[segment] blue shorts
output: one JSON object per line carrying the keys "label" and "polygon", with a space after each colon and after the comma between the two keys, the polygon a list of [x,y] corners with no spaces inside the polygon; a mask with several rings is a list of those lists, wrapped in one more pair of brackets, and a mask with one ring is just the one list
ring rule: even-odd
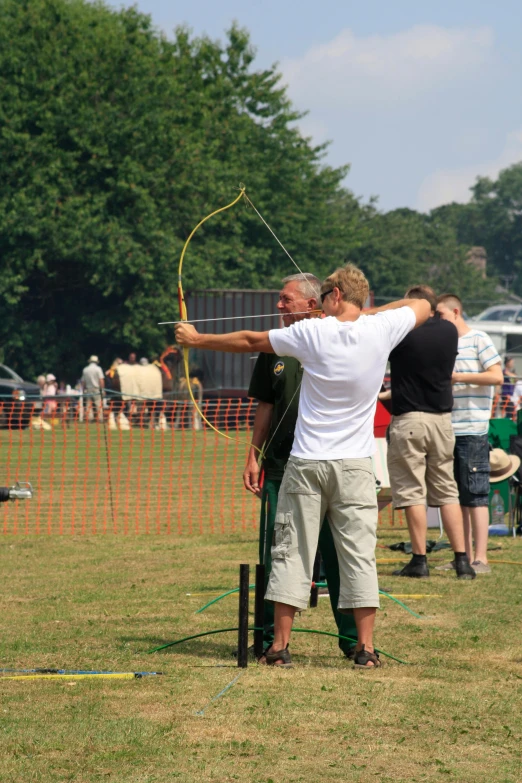
{"label": "blue shorts", "polygon": [[454,474],[458,487],[460,504],[465,507],[480,507],[489,505],[490,474],[488,434],[481,435],[457,436],[454,451]]}

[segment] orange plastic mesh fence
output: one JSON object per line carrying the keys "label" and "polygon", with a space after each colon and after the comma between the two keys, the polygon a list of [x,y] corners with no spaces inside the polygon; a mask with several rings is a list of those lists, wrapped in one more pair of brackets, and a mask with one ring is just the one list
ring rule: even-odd
{"label": "orange plastic mesh fence", "polygon": [[498,393],[494,397],[492,409],[492,417],[510,419],[516,422],[517,416],[518,406],[510,396],[505,396]]}
{"label": "orange plastic mesh fence", "polygon": [[[233,438],[228,441],[205,425],[189,400],[129,400],[111,399],[104,408],[77,398],[56,398],[56,404],[48,411],[40,401],[0,400],[0,485],[9,486],[18,481],[30,481],[35,491],[33,500],[4,503],[0,510],[3,533],[85,534],[108,533],[226,533],[257,528],[260,508],[258,499],[243,488],[242,475],[252,431],[256,402],[238,398],[207,400],[202,403],[203,413],[218,429]],[[389,503],[381,503],[380,525],[404,527],[402,514],[393,514]],[[494,403],[494,415],[515,418],[516,412],[512,403],[497,398]]]}
{"label": "orange plastic mesh fence", "polygon": [[257,528],[260,501],[244,489],[242,479],[255,412],[256,402],[239,398],[203,401],[203,414],[220,430],[234,439],[226,440],[205,425],[189,400],[110,400],[105,408],[71,398],[57,398],[55,406],[46,412],[39,401],[4,400],[0,402],[0,485],[9,486],[18,481],[30,481],[35,492],[33,500],[2,504],[1,512],[3,533],[91,534],[96,533],[177,533],[230,532]]}

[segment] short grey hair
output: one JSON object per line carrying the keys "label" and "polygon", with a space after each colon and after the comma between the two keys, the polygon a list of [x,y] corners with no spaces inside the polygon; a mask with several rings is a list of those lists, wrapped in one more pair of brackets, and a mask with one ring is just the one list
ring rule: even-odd
{"label": "short grey hair", "polygon": [[300,282],[299,289],[302,295],[307,298],[314,298],[318,303],[320,299],[321,289],[321,281],[314,275],[310,273],[299,273],[290,275],[282,279],[282,284],[285,285],[288,283],[297,281]]}

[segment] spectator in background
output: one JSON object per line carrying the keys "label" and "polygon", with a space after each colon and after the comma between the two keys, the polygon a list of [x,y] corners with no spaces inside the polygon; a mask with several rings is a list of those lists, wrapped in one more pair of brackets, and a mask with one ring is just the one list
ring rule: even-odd
{"label": "spectator in background", "polygon": [[131,365],[131,366],[136,365],[137,361],[137,356],[135,352],[131,352],[128,357],[126,364]]}
{"label": "spectator in background", "polygon": [[512,419],[515,409],[512,400],[514,394],[517,377],[514,360],[511,356],[506,355],[504,359],[503,382],[501,389],[501,410],[504,418]]}
{"label": "spectator in background", "polygon": [[122,358],[117,357],[113,362],[110,368],[106,371],[105,376],[105,388],[110,389],[119,390],[119,383],[117,375],[118,368],[123,362]]}
{"label": "spectator in background", "polygon": [[[42,417],[44,404],[39,402],[34,404],[34,412],[31,418],[31,424],[32,428],[49,430],[50,426]],[[46,381],[46,376],[42,374],[37,377],[36,381],[38,385],[41,397],[43,398]]]}
{"label": "spectator in background", "polygon": [[13,389],[11,394],[12,400],[11,404],[6,403],[4,410],[7,415],[7,425],[8,429],[15,430],[23,429],[29,426],[31,419],[30,415],[31,403],[26,403],[25,398],[25,393],[19,389]]}
{"label": "spectator in background", "polygon": [[517,380],[511,400],[513,406],[514,412],[517,412],[520,408],[522,396],[522,380]]}
{"label": "spectator in background", "polygon": [[130,423],[125,413],[127,409],[127,403],[123,397],[119,372],[122,367],[126,367],[126,363],[120,357],[116,357],[111,366],[105,375],[105,388],[110,389],[112,393],[110,397],[108,421],[109,429],[113,429],[130,430]]}
{"label": "spectator in background", "polygon": [[[453,473],[453,453],[455,440],[452,428],[452,373],[457,353],[458,333],[454,325],[443,320],[435,313],[437,302],[433,290],[427,286],[415,286],[406,292],[405,299],[426,299],[431,305],[431,315],[424,324],[408,334],[390,353],[392,421],[389,428],[388,467],[394,507],[405,511],[412,547],[412,559],[407,565],[393,573],[398,577],[425,578],[429,576],[426,554],[427,506],[440,508],[443,525],[455,555],[457,578],[473,579],[475,575],[465,550],[463,522],[457,487]],[[383,307],[369,311],[378,313]]]}
{"label": "spectator in background", "polygon": [[81,382],[86,400],[85,418],[88,420],[93,417],[92,408],[94,402],[96,413],[96,420],[101,420],[103,416],[103,392],[105,385],[105,379],[104,374],[99,365],[99,360],[97,355],[91,355],[87,366],[83,369]]}
{"label": "spectator in background", "polygon": [[44,408],[44,413],[51,416],[55,414],[57,407],[57,403],[56,399],[48,399],[51,398],[56,397],[58,385],[55,375],[50,373],[45,376],[45,383],[42,390],[42,395],[45,399]]}
{"label": "spectator in background", "polygon": [[[490,573],[487,557],[490,474],[488,433],[493,397],[494,386],[502,383],[503,377],[500,358],[490,338],[485,332],[470,328],[464,319],[462,303],[459,297],[453,294],[445,294],[439,297],[437,309],[444,320],[452,322],[458,330],[458,353],[453,374],[453,392],[454,400],[452,416],[453,429],[456,436],[454,467],[463,514],[467,554],[472,562],[473,569],[478,573]],[[441,570],[454,568],[454,561],[444,566],[439,566]],[[473,541],[475,550],[473,555]]]}

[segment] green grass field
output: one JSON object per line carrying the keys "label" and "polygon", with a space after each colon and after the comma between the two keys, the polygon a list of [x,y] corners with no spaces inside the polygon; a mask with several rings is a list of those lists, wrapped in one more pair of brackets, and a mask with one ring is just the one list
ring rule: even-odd
{"label": "green grass field", "polygon": [[[390,663],[375,672],[354,671],[341,655],[333,638],[301,634],[293,637],[291,646],[296,668],[284,671],[251,665],[221,698],[208,704],[238,673],[230,654],[235,645],[234,634],[212,635],[149,656],[147,650],[178,637],[237,624],[237,599],[230,596],[198,616],[193,612],[216,594],[237,585],[239,562],[257,562],[255,532],[232,535],[174,536],[2,536],[0,543],[3,589],[1,613],[2,667],[43,667],[129,671],[162,670],[165,676],[138,680],[1,680],[0,779],[4,783],[63,781],[141,783],[171,781],[247,781],[253,783],[284,781],[465,781],[471,783],[518,783],[522,778],[522,646],[520,634],[522,587],[522,541],[499,539],[503,551],[491,553],[491,560],[515,560],[519,565],[497,564],[491,574],[461,584],[450,574],[432,570],[432,579],[419,583],[392,577],[393,564],[379,565],[381,587],[400,594],[431,594],[426,598],[404,600],[424,618],[416,619],[384,597],[378,617],[376,644],[409,664]],[[319,607],[298,617],[298,627],[333,630],[328,598],[319,600]],[[380,544],[401,539],[398,531],[381,532]],[[393,558],[391,552],[378,548],[378,558]],[[431,564],[445,560],[440,553]]]}

